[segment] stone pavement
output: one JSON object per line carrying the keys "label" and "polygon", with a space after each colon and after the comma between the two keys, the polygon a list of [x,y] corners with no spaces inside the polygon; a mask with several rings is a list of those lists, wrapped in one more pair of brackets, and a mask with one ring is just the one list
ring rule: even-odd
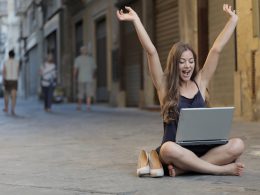
{"label": "stone pavement", "polygon": [[[232,128],[232,136],[242,137],[246,144],[246,150],[241,159],[246,165],[245,173],[242,177],[230,176],[192,175],[175,177],[151,178],[147,177],[139,178],[135,175],[137,160],[140,149],[152,150],[160,144],[163,131],[159,112],[150,112],[134,108],[113,108],[103,105],[95,105],[91,112],[77,112],[75,104],[54,104],[52,113],[45,113],[42,108],[42,103],[35,100],[19,100],[17,108],[17,118],[0,112],[0,195],[68,195],[103,194],[131,194],[138,195],[153,194],[157,195],[166,194],[219,194],[223,195],[230,194],[260,194],[260,123],[252,122],[235,121]],[[2,106],[4,100],[0,99],[0,103]]]}

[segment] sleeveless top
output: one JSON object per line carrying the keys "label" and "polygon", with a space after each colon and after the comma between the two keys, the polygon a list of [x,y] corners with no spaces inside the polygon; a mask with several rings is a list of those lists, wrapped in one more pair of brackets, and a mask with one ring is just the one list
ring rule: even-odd
{"label": "sleeveless top", "polygon": [[[196,82],[194,81],[198,89],[198,91],[193,98],[187,98],[183,96],[180,96],[178,107],[178,108],[179,113],[181,109],[184,108],[193,108],[206,107],[205,101],[204,100],[201,94],[198,86]],[[164,121],[164,133],[162,141],[162,144],[168,141],[170,141],[175,142],[176,138],[177,127],[178,123],[178,119],[177,119],[166,124]]]}

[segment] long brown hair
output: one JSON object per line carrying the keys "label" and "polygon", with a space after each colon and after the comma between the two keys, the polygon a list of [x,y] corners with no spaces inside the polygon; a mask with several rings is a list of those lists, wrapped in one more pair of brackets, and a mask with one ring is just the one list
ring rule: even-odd
{"label": "long brown hair", "polygon": [[164,69],[164,75],[166,78],[166,95],[163,99],[162,112],[163,120],[167,123],[178,118],[179,113],[178,108],[179,99],[180,95],[180,86],[179,63],[181,56],[183,52],[188,50],[192,52],[194,59],[195,65],[194,70],[191,77],[191,80],[194,80],[198,72],[197,59],[196,53],[194,51],[189,45],[182,42],[176,42],[172,47],[168,55],[165,71]]}

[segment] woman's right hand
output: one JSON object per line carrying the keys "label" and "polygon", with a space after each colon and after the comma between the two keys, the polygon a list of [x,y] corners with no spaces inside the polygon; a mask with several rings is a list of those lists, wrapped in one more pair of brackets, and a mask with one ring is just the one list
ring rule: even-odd
{"label": "woman's right hand", "polygon": [[125,6],[125,8],[128,12],[129,13],[124,13],[122,9],[121,10],[117,10],[117,16],[120,21],[134,21],[139,19],[139,18],[136,12],[130,7]]}
{"label": "woman's right hand", "polygon": [[233,20],[237,21],[238,19],[238,17],[234,9],[233,11],[231,6],[227,4],[223,4],[223,11],[227,13]]}

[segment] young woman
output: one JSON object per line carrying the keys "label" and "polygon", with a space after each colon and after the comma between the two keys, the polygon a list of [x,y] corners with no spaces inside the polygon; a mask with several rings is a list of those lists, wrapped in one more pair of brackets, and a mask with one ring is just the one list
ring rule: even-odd
{"label": "young woman", "polygon": [[54,89],[56,84],[56,76],[57,78],[56,71],[56,66],[53,61],[53,56],[52,54],[48,54],[46,58],[46,61],[40,69],[41,81],[42,90],[44,98],[44,109],[46,112],[50,112],[51,110],[52,101]]}
{"label": "young woman", "polygon": [[118,19],[122,21],[129,21],[133,22],[135,28],[141,43],[146,52],[151,76],[154,84],[157,90],[163,117],[164,125],[164,137],[161,145],[157,150],[164,167],[166,175],[175,176],[191,171],[208,174],[223,175],[241,175],[244,167],[243,163],[235,162],[242,153],[244,149],[244,144],[242,140],[238,138],[230,139],[228,143],[224,145],[212,146],[201,146],[185,148],[175,143],[175,139],[178,120],[178,115],[181,108],[206,107],[205,99],[207,87],[217,67],[220,54],[223,48],[230,38],[237,24],[238,17],[229,5],[223,4],[223,11],[229,15],[229,19],[223,30],[218,36],[209,52],[206,61],[201,70],[198,70],[196,55],[192,48],[187,44],[180,42],[174,44],[168,55],[166,67],[163,72],[157,51],[150,39],[139,18],[135,11],[129,7],[125,7],[128,13],[125,13],[121,10],[117,12]]}

